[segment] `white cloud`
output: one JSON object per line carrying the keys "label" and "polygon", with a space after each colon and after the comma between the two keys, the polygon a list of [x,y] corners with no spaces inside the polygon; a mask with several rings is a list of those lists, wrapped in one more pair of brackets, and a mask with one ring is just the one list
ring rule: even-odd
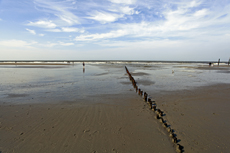
{"label": "white cloud", "polygon": [[55,28],[57,29],[48,29],[45,31],[54,32],[73,32],[84,33],[85,32],[84,29],[82,29],[71,27],[62,27],[59,29]]}
{"label": "white cloud", "polygon": [[65,42],[59,41],[57,42],[48,42],[39,44],[39,46],[44,47],[49,47],[50,48],[58,46],[60,47],[61,46],[67,46],[65,47],[75,45],[74,43],[70,42]]}
{"label": "white cloud", "polygon": [[39,43],[38,43],[34,41],[29,42],[21,40],[13,40],[15,39],[11,40],[0,41],[0,46],[10,48],[34,48],[35,43],[37,47],[38,46],[43,47],[48,47],[50,48],[56,46],[71,46],[75,44],[71,42],[60,42],[62,41],[55,42]]}
{"label": "white cloud", "polygon": [[62,46],[71,46],[75,44],[73,43],[68,43],[60,42],[58,43]]}
{"label": "white cloud", "polygon": [[195,12],[194,16],[198,17],[202,17],[208,14],[208,10],[206,9],[201,9],[203,10],[199,10]]}
{"label": "white cloud", "polygon": [[39,34],[39,36],[43,37],[44,36],[46,35],[44,34]]}
{"label": "white cloud", "polygon": [[121,12],[125,13],[123,14],[131,15],[135,13],[134,9],[127,6],[123,7],[120,7]]}
{"label": "white cloud", "polygon": [[36,34],[35,30],[27,29],[26,27],[26,30],[30,33],[34,35],[36,35]]}
{"label": "white cloud", "polygon": [[126,25],[121,24],[117,25],[118,30],[113,30],[109,32],[105,33],[87,34],[78,36],[74,39],[77,41],[93,41],[103,39],[108,39],[121,37],[128,36],[134,39],[134,38],[141,37],[146,38],[146,39],[150,37],[163,37],[168,34],[167,38],[168,37],[169,37],[173,34],[167,33],[165,33],[167,29],[168,25],[162,26],[160,24],[145,22],[141,22],[143,23],[136,23],[124,24]]}
{"label": "white cloud", "polygon": [[109,0],[110,2],[120,4],[135,4],[136,2],[136,0]]}
{"label": "white cloud", "polygon": [[51,21],[50,20],[46,21],[48,20],[40,20],[36,22],[30,22],[26,25],[30,26],[34,26],[44,28],[56,28],[57,25]]}
{"label": "white cloud", "polygon": [[[35,30],[33,30],[26,28],[26,30],[30,33],[34,35],[37,35],[41,37],[45,36],[45,34],[40,33],[42,34],[37,34]],[[53,29],[49,28],[45,31],[56,32],[61,32],[61,30],[59,29]]]}
{"label": "white cloud", "polygon": [[108,33],[97,34],[81,35],[75,38],[76,41],[88,41],[95,40],[104,39],[111,38],[115,38],[127,35],[128,34],[127,31],[123,30],[119,30],[115,31],[112,31]]}
{"label": "white cloud", "polygon": [[51,47],[49,48],[59,45],[56,43],[48,42],[44,44],[39,44],[40,46],[45,47]]}
{"label": "white cloud", "polygon": [[73,10],[73,6],[71,6],[75,4],[75,0],[74,2],[70,1],[66,1],[58,2],[43,0],[35,0],[35,5],[41,8],[43,8],[39,10],[42,11],[46,12],[51,13],[59,18],[61,20],[65,22],[61,22],[57,21],[61,25],[71,25],[80,24],[79,19],[75,14],[71,12]]}
{"label": "white cloud", "polygon": [[92,17],[88,17],[86,18],[91,19],[101,22],[103,24],[110,22],[113,22],[117,20],[119,18],[124,16],[122,15],[120,15],[113,13],[114,14],[110,13],[102,12],[94,11],[96,12],[90,13],[90,16]]}
{"label": "white cloud", "polygon": [[[140,12],[133,10],[135,9],[130,7],[130,5],[136,4],[136,0],[125,0],[127,1],[119,0],[110,0],[111,3],[109,4],[106,1],[108,0],[95,2],[87,1],[77,1],[79,2],[68,0],[56,2],[55,1],[39,0],[34,0],[35,2],[36,8],[40,11],[48,13],[53,15],[54,16],[58,17],[58,19],[55,19],[51,20],[56,24],[56,27],[61,27],[72,26],[74,25],[89,22],[85,19],[89,19],[98,21],[103,24],[112,22],[116,21],[120,18],[124,18],[124,15],[130,15],[137,14]],[[90,15],[88,17],[82,14],[86,14]],[[104,3],[108,4],[108,5],[104,5]]]}
{"label": "white cloud", "polygon": [[176,10],[168,9],[167,9],[163,12],[162,13],[164,17],[167,20],[162,24],[161,25],[161,29],[165,31],[172,31],[176,32],[182,30],[191,30],[197,28],[201,28],[207,26],[208,23],[211,23],[211,19],[206,19],[202,17],[206,17],[204,16],[209,15],[209,13],[208,9],[202,9],[195,11],[195,12],[190,9],[193,7],[197,7],[202,3],[199,3],[195,1],[194,0],[191,4],[181,3]]}
{"label": "white cloud", "polygon": [[69,12],[65,12],[62,14],[56,14],[56,16],[57,16],[62,20],[69,24],[70,25],[80,24],[78,20],[78,17],[77,17],[71,13]]}
{"label": "white cloud", "polygon": [[199,6],[199,5],[202,3],[195,0],[191,1],[193,2],[188,3],[188,7],[192,7],[191,8]]}
{"label": "white cloud", "polygon": [[84,33],[84,30],[72,27],[62,27],[62,31],[65,32],[77,32]]}
{"label": "white cloud", "polygon": [[138,11],[134,11],[134,8],[130,8],[129,6],[122,6],[118,5],[118,6],[108,9],[110,11],[115,12],[121,15],[119,16],[121,17],[125,16],[122,14],[129,15],[138,14],[139,12]]}
{"label": "white cloud", "polygon": [[30,46],[38,43],[34,41],[30,42],[25,41],[21,40],[16,40],[12,39],[14,40],[8,40],[0,41],[0,46],[9,47],[15,47],[19,48],[17,47],[22,48],[20,47],[25,48],[30,48],[33,46]]}
{"label": "white cloud", "polygon": [[54,32],[63,32],[59,29],[48,29],[45,31]]}
{"label": "white cloud", "polygon": [[2,21],[1,17],[0,20],[1,21]]}
{"label": "white cloud", "polygon": [[[166,20],[151,22],[143,21],[140,23],[138,23],[116,24],[116,30],[111,30],[110,32],[90,34],[80,35],[75,38],[76,41],[91,41],[122,37],[126,36],[133,39],[139,38],[148,39],[168,39],[171,37],[178,37],[185,38],[189,39],[198,37],[200,35],[210,35],[214,34],[222,35],[226,33],[226,29],[215,31],[211,30],[211,32],[208,27],[220,24],[220,21],[214,20],[220,15],[218,14],[212,15],[212,18],[208,17],[208,18],[204,17],[210,13],[207,9],[201,9],[195,12],[191,13],[189,12],[188,8],[183,7],[173,11],[171,10],[166,10],[163,14]],[[223,23],[230,23],[230,19],[228,22],[227,19],[223,19]]]}
{"label": "white cloud", "polygon": [[[115,29],[111,30],[110,32],[100,33],[96,33],[81,35],[75,38],[76,41],[85,41],[105,39],[122,37],[125,36],[130,36],[133,38],[137,37],[141,37],[146,38],[144,37],[154,38],[161,37],[159,38],[179,37],[183,37],[188,38],[193,37],[197,34],[199,29],[215,24],[213,20],[217,14],[212,14],[213,18],[207,18],[206,16],[210,15],[210,11],[206,8],[199,7],[202,3],[199,1],[192,1],[191,3],[183,2],[176,2],[171,5],[177,5],[176,9],[172,9],[170,5],[165,5],[164,9],[157,15],[163,16],[164,20],[148,21],[143,21],[139,23],[134,23],[116,24],[114,25]],[[116,6],[108,9],[110,10],[108,11],[117,12],[115,13],[99,12],[99,11],[92,13],[90,19],[96,20],[102,23],[102,24],[116,21],[120,18],[124,17],[124,15],[133,15],[136,11],[128,6],[122,5],[120,6]],[[121,1],[116,1],[116,4],[121,3]],[[196,6],[196,12],[193,11]],[[188,36],[188,33],[193,34]],[[197,6],[201,9],[198,10]],[[136,13],[139,14],[141,11]]]}

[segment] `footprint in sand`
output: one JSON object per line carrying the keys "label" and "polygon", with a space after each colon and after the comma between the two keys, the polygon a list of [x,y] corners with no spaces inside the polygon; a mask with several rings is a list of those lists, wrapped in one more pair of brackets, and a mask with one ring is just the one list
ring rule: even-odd
{"label": "footprint in sand", "polygon": [[83,130],[84,133],[90,132],[90,130]]}

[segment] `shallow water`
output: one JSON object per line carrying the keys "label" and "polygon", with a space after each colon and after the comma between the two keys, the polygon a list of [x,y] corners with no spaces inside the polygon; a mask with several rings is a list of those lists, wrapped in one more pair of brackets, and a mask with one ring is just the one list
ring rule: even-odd
{"label": "shallow water", "polygon": [[[230,83],[230,78],[229,74],[230,70],[230,67],[219,67],[212,68],[214,67],[209,67],[206,65],[197,63],[181,64],[177,63],[173,63],[171,64],[154,64],[150,66],[145,66],[143,65],[142,67],[133,65],[129,65],[129,68],[130,72],[133,72],[133,76],[137,82],[137,84],[140,79],[140,83],[137,85],[144,90],[148,91],[152,91],[156,93],[161,92],[168,91],[183,90],[195,88],[201,86],[205,86],[214,84],[225,83]],[[145,80],[148,82],[154,82],[154,84],[148,84],[150,85],[142,84],[143,80]],[[145,73],[149,75],[137,75],[141,73]]]}
{"label": "shallow water", "polygon": [[[111,72],[110,69],[103,69],[97,66],[93,65],[87,65],[84,71],[81,64],[77,65],[72,65],[59,67],[53,66],[30,66],[6,66],[0,67],[0,78],[1,76],[0,85],[1,85],[0,92],[1,102],[10,103],[28,103],[47,102],[68,101],[72,101],[76,99],[81,99],[86,98],[93,95],[102,94],[112,94],[122,92],[121,88],[125,86],[124,85],[117,83],[126,72],[122,69],[122,73],[117,74],[114,67],[114,72]],[[126,78],[123,78],[124,81]]]}
{"label": "shallow water", "polygon": [[[133,75],[139,86],[143,91],[155,93],[178,90],[183,90],[212,84],[223,83],[230,83],[230,68],[228,67],[215,68],[215,69],[206,67],[204,64],[194,63],[185,63],[187,64],[173,63],[125,63],[86,63],[85,70],[80,63],[71,65],[59,66],[55,65],[49,66],[39,66],[35,65],[31,66],[0,65],[0,99],[1,97],[0,103],[35,103],[54,102],[73,101],[77,99],[84,99],[84,102],[88,97],[92,97],[96,95],[111,94],[117,94],[128,91],[133,89],[124,68],[125,64]],[[199,69],[196,67],[205,67],[204,69]]]}

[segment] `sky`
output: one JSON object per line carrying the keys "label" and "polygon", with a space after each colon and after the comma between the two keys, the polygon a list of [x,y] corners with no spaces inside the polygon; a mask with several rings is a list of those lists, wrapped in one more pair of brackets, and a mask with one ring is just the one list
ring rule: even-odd
{"label": "sky", "polygon": [[186,61],[216,61],[220,58],[223,61],[228,61],[230,56],[230,0],[0,0],[0,60],[155,60]]}

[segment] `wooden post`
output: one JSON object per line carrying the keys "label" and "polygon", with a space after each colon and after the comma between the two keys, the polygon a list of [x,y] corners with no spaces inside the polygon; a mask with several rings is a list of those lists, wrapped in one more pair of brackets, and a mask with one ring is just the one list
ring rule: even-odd
{"label": "wooden post", "polygon": [[219,58],[218,62],[218,66],[219,66],[220,60]]}
{"label": "wooden post", "polygon": [[152,101],[151,100],[149,101],[150,109],[152,109]]}
{"label": "wooden post", "polygon": [[155,112],[156,110],[156,105],[153,105],[152,108]]}

